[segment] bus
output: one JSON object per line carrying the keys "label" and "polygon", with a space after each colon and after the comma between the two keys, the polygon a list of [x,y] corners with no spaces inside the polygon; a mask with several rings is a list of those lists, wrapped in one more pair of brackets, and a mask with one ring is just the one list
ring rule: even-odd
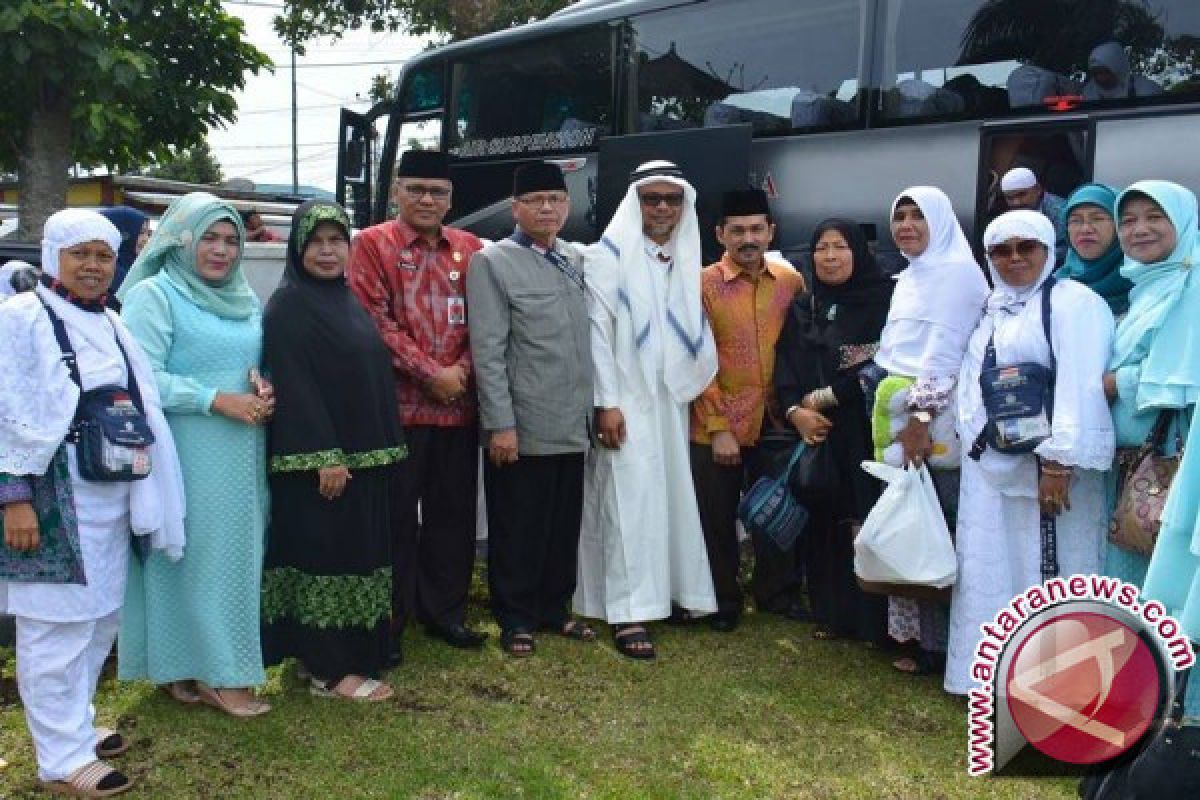
{"label": "bus", "polygon": [[814,224],[831,215],[858,220],[881,253],[894,250],[888,231],[889,202],[907,185],[930,184],[946,190],[973,242],[1003,205],[998,178],[1012,166],[1029,166],[1047,190],[1062,196],[1087,179],[1123,186],[1143,177],[1168,178],[1200,190],[1200,161],[1191,150],[1200,131],[1200,2],[1187,0],[583,0],[540,21],[430,50],[402,64],[394,97],[363,115],[342,111],[337,192],[360,227],[392,217],[389,189],[398,155],[408,147],[437,147],[453,155],[454,203],[447,221],[489,239],[505,236],[513,227],[508,202],[513,168],[526,160],[547,159],[563,167],[573,199],[564,238],[594,242],[605,223],[602,155],[629,141],[669,159],[682,134],[715,143],[705,163],[745,163],[745,183],[766,189],[779,225],[776,247],[801,262]]}

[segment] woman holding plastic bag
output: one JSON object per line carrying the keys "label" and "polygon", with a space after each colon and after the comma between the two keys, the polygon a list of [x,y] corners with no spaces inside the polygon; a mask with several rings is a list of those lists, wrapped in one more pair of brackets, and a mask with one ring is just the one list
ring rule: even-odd
{"label": "woman holding plastic bag", "polygon": [[[1114,330],[1113,315],[1103,298],[1072,280],[1053,281],[1055,232],[1052,223],[1040,212],[1016,211],[999,216],[985,231],[984,241],[994,285],[983,318],[969,342],[957,388],[957,422],[963,446],[960,499],[956,533],[959,574],[953,593],[945,689],[963,695],[973,686],[970,672],[981,629],[1015,595],[1050,576],[1095,573],[1102,567],[1106,519],[1105,474],[1114,454],[1113,424],[1102,385]],[[999,387],[1018,372],[1026,384],[1045,388],[1029,407],[1041,406],[1041,412],[1015,416],[1003,404],[1013,391]]]}
{"label": "woman holding plastic bag", "polygon": [[[905,189],[893,203],[890,228],[894,241],[909,264],[898,276],[873,370],[864,371],[876,449],[884,451],[878,460],[893,461],[888,452],[898,450],[893,465],[924,464],[937,468],[931,473],[948,523],[952,527],[958,497],[957,440],[946,420],[953,420],[954,393],[966,345],[981,316],[989,288],[946,194],[936,187],[918,186]],[[945,657],[947,619],[944,604],[907,597],[889,598],[888,633],[897,642],[915,644],[912,655],[899,658],[893,666],[909,674],[930,674],[941,670]]]}

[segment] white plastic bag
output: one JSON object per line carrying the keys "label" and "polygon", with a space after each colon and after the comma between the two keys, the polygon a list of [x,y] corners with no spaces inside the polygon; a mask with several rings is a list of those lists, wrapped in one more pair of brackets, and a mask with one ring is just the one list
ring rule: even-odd
{"label": "white plastic bag", "polygon": [[854,542],[856,575],[865,582],[919,585],[946,588],[954,583],[957,571],[955,550],[927,467],[923,465],[916,469],[902,469],[878,462],[864,461],[861,468],[889,484],[866,518]]}

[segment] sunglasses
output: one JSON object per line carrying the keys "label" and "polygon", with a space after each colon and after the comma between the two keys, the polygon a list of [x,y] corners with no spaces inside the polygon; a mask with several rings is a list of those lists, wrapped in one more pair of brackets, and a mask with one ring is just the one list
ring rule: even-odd
{"label": "sunglasses", "polygon": [[670,207],[675,208],[682,206],[684,199],[684,193],[657,193],[647,192],[639,195],[641,204],[647,207],[656,207],[663,203]]}
{"label": "sunglasses", "polygon": [[1013,244],[1005,243],[992,246],[986,251],[989,258],[995,260],[999,259],[1008,260],[1018,256],[1024,259],[1029,259],[1046,246],[1038,240],[1021,240]]}

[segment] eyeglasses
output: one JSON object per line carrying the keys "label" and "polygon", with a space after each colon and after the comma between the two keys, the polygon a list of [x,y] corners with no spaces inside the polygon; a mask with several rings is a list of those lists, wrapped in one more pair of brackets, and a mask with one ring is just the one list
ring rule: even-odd
{"label": "eyeglasses", "polygon": [[428,186],[417,184],[407,184],[401,187],[405,194],[410,198],[414,200],[421,200],[427,193],[433,200],[443,200],[447,198],[451,195],[451,188]]}
{"label": "eyeglasses", "polygon": [[682,206],[684,199],[684,193],[656,193],[648,192],[639,194],[641,205],[652,208],[656,207],[663,203],[672,208],[676,208]]}
{"label": "eyeglasses", "polygon": [[569,200],[569,196],[565,194],[555,194],[553,195],[523,195],[516,198],[517,201],[523,205],[533,208],[540,208],[548,204],[554,206],[565,205]]}
{"label": "eyeglasses", "polygon": [[988,257],[993,260],[1008,260],[1018,256],[1026,260],[1032,257],[1041,249],[1045,249],[1045,245],[1040,240],[1019,240],[1015,244],[1005,243],[992,246],[987,251]]}

